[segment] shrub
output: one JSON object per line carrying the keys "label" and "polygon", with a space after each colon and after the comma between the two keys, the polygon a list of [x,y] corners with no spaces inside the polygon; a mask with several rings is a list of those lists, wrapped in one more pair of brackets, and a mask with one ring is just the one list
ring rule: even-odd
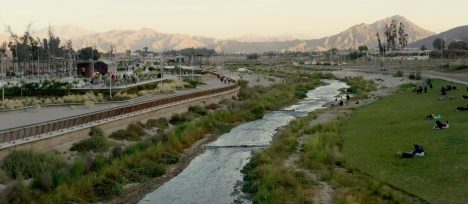
{"label": "shrub", "polygon": [[76,158],[72,166],[71,165],[70,173],[72,177],[77,178],[82,175],[86,173],[86,167],[85,163],[82,158]]}
{"label": "shrub", "polygon": [[177,163],[179,160],[179,156],[175,154],[163,153],[161,157],[161,162],[168,165]]}
{"label": "shrub", "polygon": [[401,70],[397,70],[393,75],[395,77],[403,77],[403,72]]}
{"label": "shrub", "polygon": [[98,171],[104,167],[105,167],[107,163],[108,165],[108,159],[102,155],[97,155],[92,162],[91,170],[94,171]]}
{"label": "shrub", "polygon": [[177,125],[187,121],[185,117],[183,117],[179,114],[175,113],[177,114],[172,115],[169,121],[169,123],[173,125]]}
{"label": "shrub", "polygon": [[409,79],[416,80],[420,80],[421,78],[421,73],[419,70],[418,72],[414,73],[416,72],[411,72],[408,77]]}
{"label": "shrub", "polygon": [[190,111],[188,112],[192,112],[202,116],[206,115],[209,112],[206,109],[200,106],[190,106],[188,110]]}
{"label": "shrub", "polygon": [[127,130],[130,132],[134,133],[139,136],[140,136],[140,137],[145,135],[146,134],[144,129],[144,125],[142,123],[138,122],[137,123],[133,123],[129,125],[128,124]]}
{"label": "shrub", "polygon": [[21,178],[20,178],[12,184],[13,185],[8,186],[5,192],[8,203],[15,204],[31,203],[33,199],[33,197],[32,193],[27,186],[26,186]]}
{"label": "shrub", "polygon": [[210,104],[205,107],[207,109],[212,110],[216,110],[220,108],[220,105],[216,104],[212,103],[214,104]]}
{"label": "shrub", "polygon": [[122,140],[137,141],[141,139],[136,133],[126,130],[118,130],[114,132],[108,137],[118,140]]}
{"label": "shrub", "polygon": [[149,119],[146,123],[146,128],[153,128],[155,127],[160,129],[164,129],[168,127],[169,125],[169,123],[166,118],[161,118],[157,119]]}
{"label": "shrub", "polygon": [[110,145],[107,139],[101,129],[97,127],[92,127],[90,133],[88,134],[92,137],[91,138],[83,140],[83,141],[73,144],[73,145],[70,150],[72,151],[85,152],[89,151],[96,152],[101,152],[106,151],[109,147]]}
{"label": "shrub", "polygon": [[67,165],[63,157],[55,153],[51,152],[42,153],[31,150],[17,150],[19,151],[14,151],[9,155],[5,159],[3,163],[2,168],[9,177],[15,178],[19,175],[29,178],[39,176],[44,172],[49,171],[63,167]]}
{"label": "shrub", "polygon": [[258,105],[254,107],[250,110],[250,112],[253,116],[254,119],[259,119],[263,118],[265,112],[265,108],[262,106],[258,106]]}
{"label": "shrub", "polygon": [[123,155],[124,151],[122,146],[120,145],[115,146],[112,150],[112,156],[115,157],[121,157]]}
{"label": "shrub", "polygon": [[11,180],[9,176],[7,175],[3,169],[0,169],[0,183],[2,184],[6,184]]}
{"label": "shrub", "polygon": [[92,101],[85,101],[84,104],[86,108],[91,109],[95,107],[95,103]]}
{"label": "shrub", "polygon": [[113,179],[111,178],[105,177],[93,184],[93,189],[94,193],[99,201],[106,201],[112,198],[117,196],[121,193],[123,189],[122,185]]}
{"label": "shrub", "polygon": [[183,81],[188,83],[185,85],[185,88],[196,88],[199,83],[198,81],[189,79],[184,79]]}
{"label": "shrub", "polygon": [[145,177],[152,178],[164,175],[165,171],[165,165],[145,159],[145,160],[140,161],[136,166],[132,166],[130,167],[133,172],[141,176]]}

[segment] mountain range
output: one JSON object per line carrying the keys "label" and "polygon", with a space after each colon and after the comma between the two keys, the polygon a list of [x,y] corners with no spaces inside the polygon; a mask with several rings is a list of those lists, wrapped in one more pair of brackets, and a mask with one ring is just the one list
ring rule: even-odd
{"label": "mountain range", "polygon": [[463,41],[468,42],[468,26],[460,26],[438,34],[434,35],[428,37],[414,42],[409,44],[409,48],[410,47],[418,48],[424,45],[425,47],[429,48],[433,48],[433,41],[437,38],[443,39],[447,42],[456,41]]}
{"label": "mountain range", "polygon": [[[316,39],[311,39],[307,34],[292,34],[280,36],[273,36],[245,35],[238,38],[228,39],[221,39],[199,36],[194,36],[182,34],[170,34],[158,32],[151,28],[143,28],[139,30],[113,30],[105,32],[94,32],[74,26],[60,26],[52,27],[52,31],[58,36],[64,39],[71,39],[76,50],[84,47],[93,46],[102,51],[107,51],[111,45],[114,45],[118,52],[122,52],[126,50],[137,50],[146,47],[153,51],[174,50],[193,47],[198,48],[202,47],[214,49],[218,52],[231,53],[246,53],[274,51],[324,51],[334,48],[342,50],[349,49],[355,49],[362,45],[365,45],[372,49],[377,47],[377,42],[376,33],[380,32],[382,41],[384,41],[384,37],[383,33],[385,26],[393,20],[404,24],[409,37],[408,41],[411,47],[417,46],[421,44],[432,44],[435,33],[422,28],[418,26],[402,16],[396,15],[368,24],[362,23],[351,27],[335,35]],[[461,35],[468,33],[468,27],[462,27],[446,32],[454,33],[453,39]],[[34,34],[40,37],[46,37],[49,30],[47,28],[38,30]],[[6,38],[0,34],[0,42]],[[452,39],[446,33],[447,40]]]}

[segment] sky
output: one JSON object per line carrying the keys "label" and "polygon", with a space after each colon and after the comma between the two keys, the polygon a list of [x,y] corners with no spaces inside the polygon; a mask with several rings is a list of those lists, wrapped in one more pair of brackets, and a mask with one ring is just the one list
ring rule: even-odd
{"label": "sky", "polygon": [[338,33],[353,25],[364,23],[372,23],[383,18],[395,15],[402,15],[421,27],[434,32],[441,32],[462,25],[468,25],[468,0],[462,0],[15,0],[0,0],[0,25],[10,25],[16,32],[20,32],[31,22],[36,29],[47,27],[49,24],[53,26],[62,25],[75,25],[96,32],[101,32],[116,29],[131,29],[135,30],[147,27],[166,33],[178,33],[220,38],[231,38],[249,34],[256,34],[264,36],[274,36],[286,34],[302,34],[314,37],[322,37]]}

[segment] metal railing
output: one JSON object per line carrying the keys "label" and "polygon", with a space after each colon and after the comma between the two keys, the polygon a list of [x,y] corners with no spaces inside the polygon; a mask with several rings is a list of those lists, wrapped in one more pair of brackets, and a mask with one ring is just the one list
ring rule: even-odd
{"label": "metal railing", "polygon": [[[0,132],[0,143],[12,142],[16,140],[19,140],[41,135],[58,131],[82,125],[86,125],[95,122],[110,119],[129,114],[140,112],[154,108],[194,99],[211,96],[227,92],[234,91],[240,87],[235,83],[234,84],[224,87],[201,91],[180,95],[143,102],[137,104],[133,104],[100,111],[69,117],[59,119],[35,124],[18,127],[2,130]],[[217,73],[207,72],[207,73],[218,77]],[[236,82],[234,80],[230,79],[230,82]]]}

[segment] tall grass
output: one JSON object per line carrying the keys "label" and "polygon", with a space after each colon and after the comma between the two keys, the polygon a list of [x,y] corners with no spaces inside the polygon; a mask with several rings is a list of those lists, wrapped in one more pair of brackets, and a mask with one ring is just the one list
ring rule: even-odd
{"label": "tall grass", "polygon": [[[190,146],[209,133],[222,133],[227,131],[235,124],[259,118],[266,112],[291,103],[298,99],[295,93],[298,83],[293,84],[284,84],[266,88],[262,87],[249,88],[244,85],[242,93],[251,93],[244,95],[241,101],[229,101],[233,108],[229,110],[207,111],[205,115],[205,109],[200,107],[190,109],[190,117],[197,116],[197,120],[188,120],[174,124],[176,125],[164,138],[143,140],[115,154],[109,156],[97,155],[88,162],[86,158],[81,161],[75,161],[70,178],[48,191],[41,191],[34,203],[65,203],[69,202],[84,203],[105,201],[120,195],[125,184],[136,182],[141,182],[165,174],[166,166],[177,162],[184,149]],[[309,182],[302,173],[288,174],[287,180],[282,180],[286,184],[294,184],[298,179],[305,183]],[[318,79],[309,79],[301,84],[308,83],[307,87],[313,87],[321,83]],[[297,143],[291,139],[286,139],[284,143],[290,152]],[[284,169],[270,175],[278,177],[288,171]],[[94,128],[92,135],[99,135],[103,133]],[[255,107],[263,107],[263,111],[251,111]],[[297,199],[305,200],[304,195]],[[283,148],[278,145],[278,151]],[[52,172],[61,168],[55,168]]]}
{"label": "tall grass", "polygon": [[360,77],[346,77],[344,81],[350,86],[347,90],[348,93],[353,94],[354,94],[353,98],[359,99],[363,99],[368,98],[368,93],[377,90],[377,88],[375,84],[372,80],[366,80],[362,77],[358,76]]}

